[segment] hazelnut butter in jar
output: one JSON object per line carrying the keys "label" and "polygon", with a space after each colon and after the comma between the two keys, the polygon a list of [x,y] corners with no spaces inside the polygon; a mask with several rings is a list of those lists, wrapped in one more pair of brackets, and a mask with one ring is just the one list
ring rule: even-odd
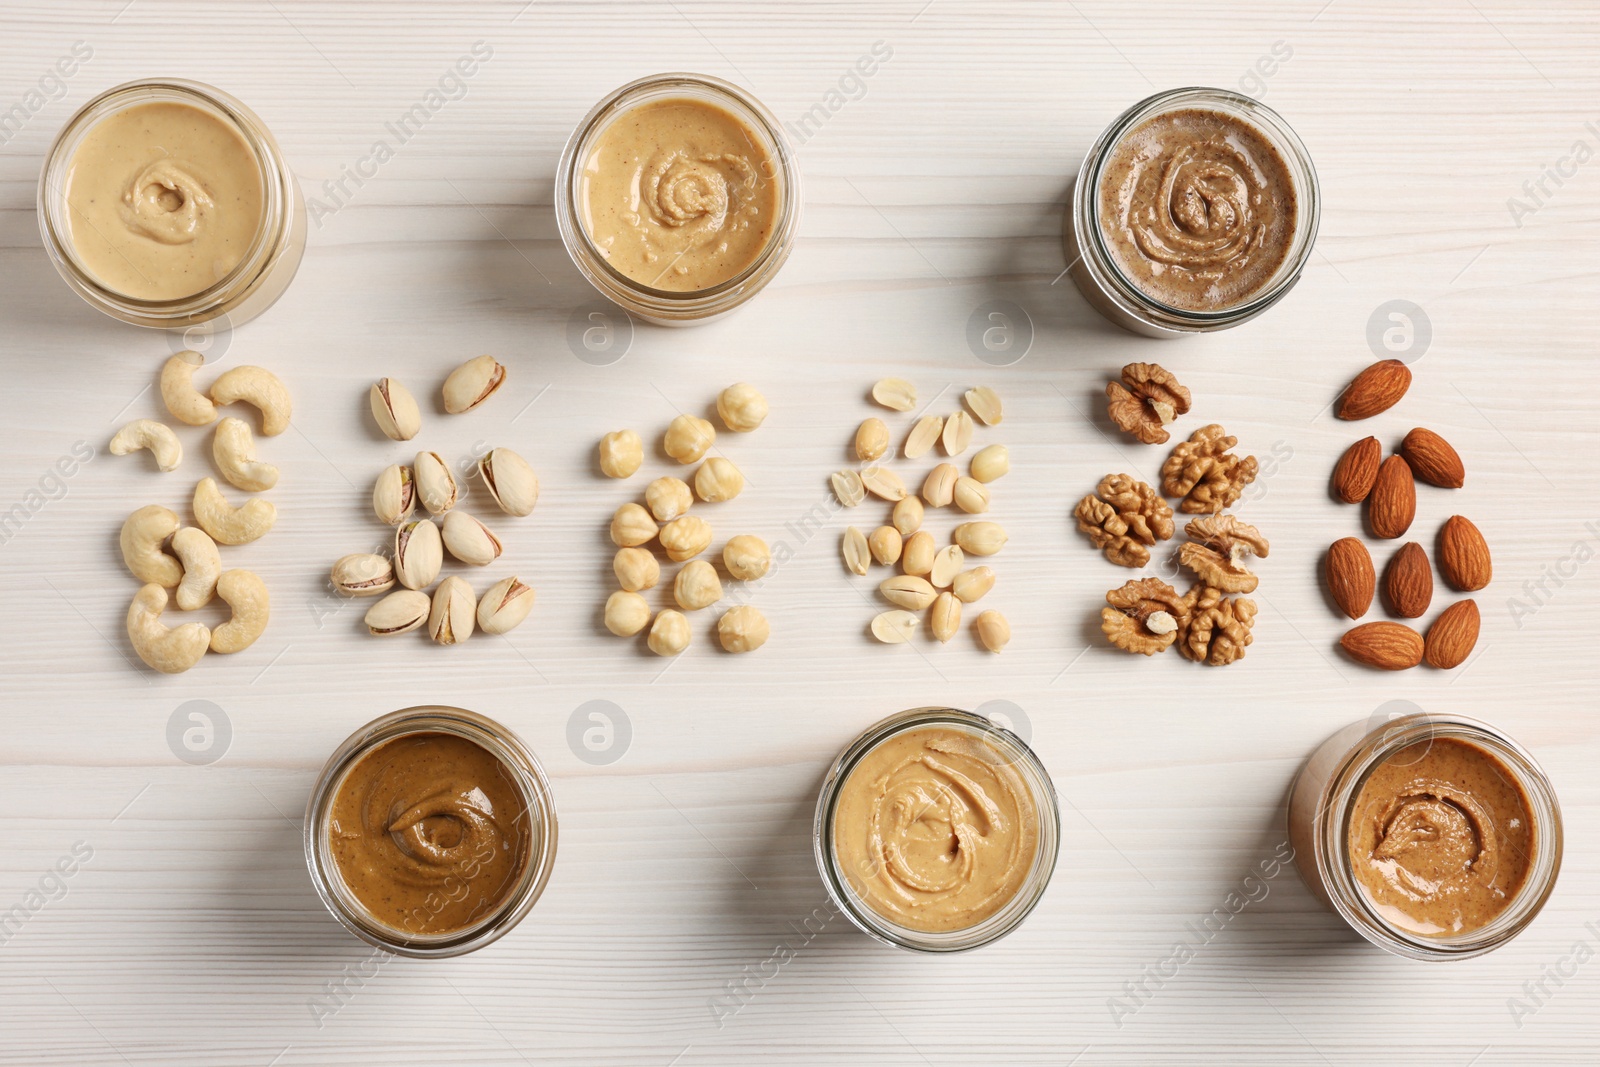
{"label": "hazelnut butter in jar", "polygon": [[1253,318],[1280,301],[1296,283],[1311,253],[1319,223],[1320,199],[1317,175],[1304,145],[1277,113],[1246,96],[1220,89],[1186,88],[1157,94],[1133,106],[1109,126],[1091,148],[1078,173],[1065,222],[1065,252],[1074,281],[1089,303],[1114,323],[1139,334],[1164,337],[1229,328]]}
{"label": "hazelnut butter in jar", "polygon": [[91,100],[69,120],[46,155],[38,190],[38,217],[46,249],[62,278],[88,303],[106,314],[145,327],[182,329],[224,317],[229,326],[239,326],[271,307],[292,280],[304,251],[306,214],[299,188],[273,136],[255,114],[227,93],[197,82],[167,79],[125,83]]}
{"label": "hazelnut butter in jar", "polygon": [[708,76],[676,73],[652,76],[625,85],[603,99],[577,127],[560,158],[555,189],[557,222],[565,247],[580,271],[602,294],[635,316],[662,325],[689,325],[717,318],[749,300],[775,276],[792,249],[800,215],[800,180],[796,159],[776,119],[753,97],[732,84]]}
{"label": "hazelnut butter in jar", "polygon": [[819,797],[813,832],[814,855],[833,905],[857,927],[883,943],[926,952],[962,951],[991,943],[1017,928],[1040,900],[1053,872],[1058,850],[1059,810],[1053,784],[1037,757],[1020,738],[983,715],[946,708],[922,708],[902,713],[875,724],[848,746],[830,768]]}
{"label": "hazelnut butter in jar", "polygon": [[493,942],[514,927],[537,901],[548,879],[556,851],[557,819],[548,780],[536,759],[515,734],[494,721],[460,709],[426,706],[402,710],[373,721],[349,737],[326,763],[310,798],[304,827],[306,859],[318,894],[333,915],[348,929],[369,943],[399,955],[432,958],[460,955]]}
{"label": "hazelnut butter in jar", "polygon": [[1292,787],[1288,810],[1289,830],[1301,875],[1313,892],[1367,940],[1397,955],[1423,960],[1463,959],[1481,955],[1505,944],[1532,923],[1555,885],[1562,856],[1561,813],[1552,786],[1531,755],[1495,728],[1471,718],[1417,714],[1383,722],[1354,724],[1332,736],[1309,757]]}

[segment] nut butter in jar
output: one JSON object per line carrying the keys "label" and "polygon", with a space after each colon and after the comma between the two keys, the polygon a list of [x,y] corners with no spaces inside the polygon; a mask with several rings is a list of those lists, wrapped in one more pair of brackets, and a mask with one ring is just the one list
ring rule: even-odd
{"label": "nut butter in jar", "polygon": [[1251,98],[1221,89],[1185,88],[1157,94],[1136,104],[1112,123],[1092,146],[1079,171],[1065,220],[1065,251],[1073,279],[1089,303],[1113,322],[1135,333],[1159,337],[1225,329],[1252,319],[1282,299],[1297,281],[1313,247],[1321,213],[1317,175],[1304,145],[1278,114]]}
{"label": "nut butter in jar", "polygon": [[1308,758],[1292,787],[1288,809],[1289,830],[1301,875],[1313,892],[1367,940],[1395,954],[1421,960],[1463,959],[1481,955],[1510,941],[1533,921],[1554,887],[1562,856],[1561,812],[1549,780],[1528,752],[1490,725],[1464,717],[1416,714],[1383,723],[1357,723],[1333,735]]}
{"label": "nut butter in jar", "polygon": [[948,708],[922,708],[892,716],[869,728],[843,751],[826,774],[816,810],[813,837],[814,855],[833,905],[857,927],[883,943],[925,952],[954,952],[989,944],[1016,929],[1040,900],[1053,872],[1058,850],[1059,812],[1054,786],[1038,758],[1019,737],[984,716]]}
{"label": "nut butter in jar", "polygon": [[800,179],[796,158],[776,119],[758,101],[734,85],[709,76],[677,73],[648,77],[623,86],[603,99],[576,128],[561,157],[555,187],[556,220],[566,249],[583,275],[606,297],[641,319],[664,325],[691,325],[724,315],[753,297],[774,277],[792,251],[800,213]]}
{"label": "nut butter in jar", "polygon": [[126,83],[91,99],[64,127],[47,154],[38,188],[38,218],[48,255],[67,284],[94,308],[123,321],[154,328],[183,329],[223,317],[229,326],[238,326],[262,313],[280,297],[294,276],[305,248],[306,210],[298,185],[271,133],[251,110],[224,92],[198,82],[164,79]]}
{"label": "nut butter in jar", "polygon": [[513,928],[537,901],[548,879],[556,851],[557,821],[548,780],[536,759],[515,734],[490,719],[459,709],[427,705],[398,711],[368,724],[345,741],[326,763],[309,800],[304,827],[305,858],[324,906],[350,931],[371,944],[399,955],[427,958],[461,955],[493,942]]}

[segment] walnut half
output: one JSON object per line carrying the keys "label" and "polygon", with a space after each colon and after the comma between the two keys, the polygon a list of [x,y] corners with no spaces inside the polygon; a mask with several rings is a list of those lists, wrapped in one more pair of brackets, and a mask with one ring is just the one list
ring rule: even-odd
{"label": "walnut half", "polygon": [[1258,461],[1254,456],[1238,457],[1230,451],[1237,443],[1237,438],[1227,435],[1221,424],[1212,424],[1195,431],[1187,442],[1177,445],[1162,467],[1162,489],[1169,497],[1182,498],[1179,509],[1186,513],[1217,513],[1235,503],[1242,494],[1244,487],[1254,481],[1258,471]]}
{"label": "walnut half", "polygon": [[1211,666],[1224,666],[1236,662],[1245,655],[1245,648],[1253,642],[1252,627],[1258,608],[1254,601],[1243,597],[1226,598],[1219,589],[1207,586],[1202,582],[1195,585],[1183,599],[1188,609],[1186,616],[1180,625],[1177,644],[1181,654],[1191,660]]}
{"label": "walnut half", "polygon": [[1108,383],[1106,389],[1109,416],[1120,429],[1146,444],[1166,443],[1170,436],[1165,427],[1190,410],[1192,395],[1170,372],[1155,363],[1130,363],[1122,368],[1121,380]]}
{"label": "walnut half", "polygon": [[1129,567],[1143,567],[1151,559],[1148,547],[1171,537],[1175,529],[1172,510],[1152,487],[1125,473],[1104,476],[1093,495],[1085,496],[1077,505],[1074,512],[1078,527],[1096,548],[1103,549],[1110,562]]}
{"label": "walnut half", "polygon": [[1176,641],[1185,628],[1189,613],[1188,603],[1168,584],[1156,577],[1129,581],[1106,594],[1108,606],[1101,610],[1101,628],[1113,645],[1127,652],[1148,655],[1164,651]]}

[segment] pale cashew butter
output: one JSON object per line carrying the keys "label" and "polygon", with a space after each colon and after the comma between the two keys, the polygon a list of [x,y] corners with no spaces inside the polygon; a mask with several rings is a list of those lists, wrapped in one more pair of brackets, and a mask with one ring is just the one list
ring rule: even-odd
{"label": "pale cashew butter", "polygon": [[739,276],[762,255],[778,222],[783,195],[773,154],[743,120],[724,108],[692,99],[666,99],[644,103],[620,114],[596,136],[581,167],[579,207],[583,225],[593,245],[616,271],[634,281],[659,290],[688,293],[710,288]]}
{"label": "pale cashew butter", "polygon": [[928,932],[965,930],[994,915],[1015,897],[1029,877],[1039,846],[1039,808],[1027,783],[998,748],[978,736],[950,727],[926,726],[891,736],[861,757],[838,792],[831,834],[837,863],[855,894],[881,916],[903,927]]}
{"label": "pale cashew butter", "polygon": [[222,118],[185,103],[150,102],[110,114],[89,129],[73,153],[65,184],[72,246],[83,267],[105,287],[129,298],[152,301],[181,299],[199,293],[229,274],[244,259],[264,221],[264,186],[260,161],[238,131]]}

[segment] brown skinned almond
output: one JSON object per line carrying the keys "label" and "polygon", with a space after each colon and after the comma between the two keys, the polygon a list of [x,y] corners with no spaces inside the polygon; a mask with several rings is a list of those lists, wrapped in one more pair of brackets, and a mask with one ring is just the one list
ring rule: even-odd
{"label": "brown skinned almond", "polygon": [[1352,444],[1341,457],[1335,466],[1332,477],[1332,487],[1335,494],[1342,501],[1353,504],[1363,502],[1371,492],[1379,471],[1381,460],[1381,447],[1376,437],[1369,436]]}
{"label": "brown skinned almond", "polygon": [[1439,537],[1438,554],[1440,569],[1447,583],[1457,590],[1467,592],[1479,590],[1488,585],[1492,578],[1492,560],[1488,546],[1481,532],[1471,521],[1460,515],[1450,517],[1442,526]]}
{"label": "brown skinned almond", "polygon": [[1369,610],[1375,591],[1376,578],[1372,559],[1364,544],[1357,538],[1347,537],[1333,543],[1326,553],[1324,571],[1330,594],[1340,609],[1351,619],[1359,619]]}
{"label": "brown skinned almond", "polygon": [[1466,599],[1448,606],[1431,625],[1426,633],[1424,657],[1429,665],[1439,669],[1452,669],[1465,662],[1472,652],[1479,634],[1481,619],[1476,600]]}
{"label": "brown skinned almond", "polygon": [[1391,613],[1404,618],[1418,618],[1428,610],[1433,594],[1433,579],[1431,566],[1421,545],[1415,542],[1408,542],[1393,555],[1386,567],[1384,577],[1384,590],[1385,598]]}
{"label": "brown skinned almond", "polygon": [[1414,630],[1400,623],[1381,621],[1360,625],[1345,633],[1340,641],[1341,646],[1351,658],[1363,664],[1377,669],[1394,671],[1412,668],[1421,663],[1424,652],[1424,638]]}
{"label": "brown skinned almond", "polygon": [[1349,384],[1338,402],[1336,414],[1339,419],[1358,420],[1368,418],[1389,409],[1403,397],[1411,384],[1412,376],[1408,367],[1398,359],[1386,359],[1370,365]]}
{"label": "brown skinned almond", "polygon": [[1464,464],[1455,449],[1441,435],[1425,428],[1418,427],[1411,430],[1402,441],[1399,451],[1412,468],[1416,477],[1429,484],[1444,488],[1462,488],[1465,477]]}
{"label": "brown skinned almond", "polygon": [[1383,539],[1394,539],[1404,535],[1415,518],[1416,496],[1414,479],[1409,464],[1400,455],[1391,455],[1381,466],[1372,490],[1366,501],[1368,526],[1374,536]]}

